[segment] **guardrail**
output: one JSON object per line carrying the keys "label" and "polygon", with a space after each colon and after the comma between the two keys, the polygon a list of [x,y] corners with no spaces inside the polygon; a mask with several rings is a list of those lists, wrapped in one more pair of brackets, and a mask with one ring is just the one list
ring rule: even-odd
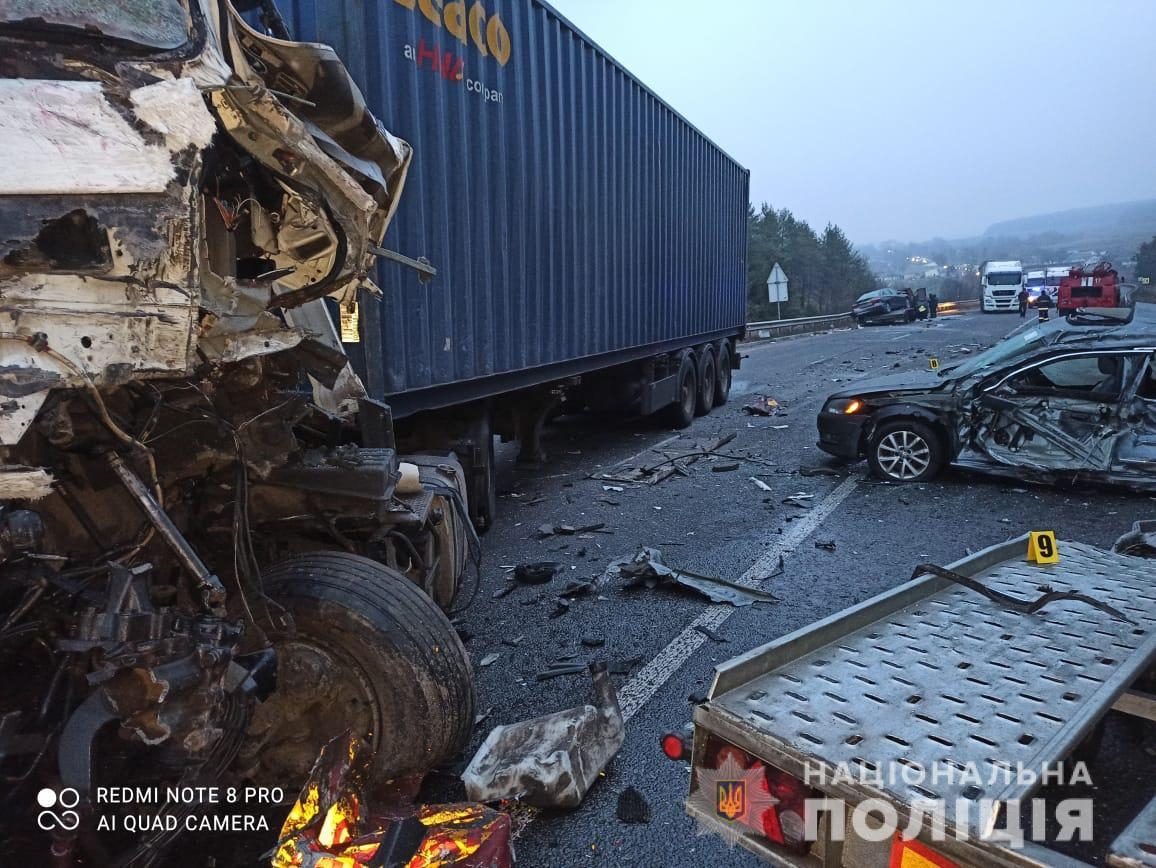
{"label": "guardrail", "polygon": [[[759,340],[796,334],[811,333],[833,328],[849,328],[856,325],[849,312],[837,314],[746,323],[747,340]],[[968,300],[939,302],[936,313],[941,316],[949,316],[980,309],[980,302],[977,298]]]}

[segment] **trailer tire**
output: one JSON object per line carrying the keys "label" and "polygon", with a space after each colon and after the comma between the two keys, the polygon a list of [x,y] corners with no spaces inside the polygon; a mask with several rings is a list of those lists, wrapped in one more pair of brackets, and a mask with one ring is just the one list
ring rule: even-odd
{"label": "trailer tire", "polygon": [[681,361],[678,376],[678,383],[675,401],[666,408],[666,418],[675,429],[683,429],[689,426],[693,421],[697,404],[697,385],[696,366],[690,353],[685,353]]}
{"label": "trailer tire", "polygon": [[716,371],[716,379],[714,397],[714,407],[722,406],[726,404],[729,397],[729,393],[732,383],[732,370],[729,344],[725,341],[720,343],[717,350]]}
{"label": "trailer tire", "polygon": [[327,741],[350,728],[375,750],[371,779],[384,781],[427,771],[463,749],[473,728],[475,697],[470,660],[454,628],[433,601],[403,575],[375,561],[346,552],[313,552],[292,557],[266,570],[262,579],[274,613],[289,612],[292,622],[267,633],[278,653],[277,690],[255,711],[241,758],[259,781],[296,788],[306,778],[320,749]]}
{"label": "trailer tire", "polygon": [[709,345],[702,348],[698,354],[698,367],[697,378],[698,386],[696,398],[695,416],[703,416],[708,415],[714,405],[714,396],[717,378],[717,368],[714,347]]}

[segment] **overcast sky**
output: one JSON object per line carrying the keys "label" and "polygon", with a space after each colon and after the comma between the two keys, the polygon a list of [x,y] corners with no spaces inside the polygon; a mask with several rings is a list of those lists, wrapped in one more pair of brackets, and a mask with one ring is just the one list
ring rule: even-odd
{"label": "overcast sky", "polygon": [[1156,6],[1154,0],[956,0],[949,2],[881,0],[550,0],[554,6],[751,171],[751,200],[789,208],[820,230],[828,221],[841,225],[855,243],[976,235],[996,220],[1156,196]]}

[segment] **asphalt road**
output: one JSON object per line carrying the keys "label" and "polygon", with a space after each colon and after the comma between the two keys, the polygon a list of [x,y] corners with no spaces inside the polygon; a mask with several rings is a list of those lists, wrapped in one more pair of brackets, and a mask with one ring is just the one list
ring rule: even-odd
{"label": "asphalt road", "polygon": [[[927,485],[888,486],[867,478],[865,464],[837,466],[816,448],[815,416],[827,394],[852,380],[885,372],[926,369],[931,355],[946,364],[994,342],[1021,322],[1017,317],[968,314],[926,323],[831,332],[748,346],[728,404],[677,433],[650,419],[567,417],[550,426],[545,445],[552,459],[536,473],[515,469],[511,449],[502,449],[497,526],[483,538],[484,566],[476,601],[458,620],[476,669],[480,710],[489,714],[477,727],[469,754],[493,727],[587,702],[589,679],[582,674],[537,681],[535,675],[557,660],[583,662],[600,657],[629,667],[629,674],[613,676],[629,716],[625,746],[575,812],[530,814],[518,835],[519,863],[532,866],[619,865],[740,866],[762,863],[712,836],[700,836],[682,808],[690,769],[661,755],[658,738],[691,718],[692,698],[708,689],[714,665],[905,581],[918,562],[949,563],[972,551],[1033,529],[1053,529],[1059,536],[1106,546],[1138,519],[1156,513],[1149,496],[1099,489],[1057,490],[950,471]],[[633,554],[643,545],[658,548],[669,563],[698,573],[732,578],[770,568],[782,552],[786,570],[763,584],[782,601],[720,612],[695,594],[662,589],[625,591],[615,578],[558,613],[557,594],[570,580],[597,580],[614,557]],[[690,466],[689,476],[607,492],[594,475],[662,460],[664,452],[709,442],[730,431],[738,435],[724,450],[745,459],[737,471],[713,472],[707,459]],[[548,586],[517,586],[504,597],[512,564],[556,560],[562,570]],[[625,825],[615,817],[618,795],[629,785],[643,792],[652,814],[649,824]],[[605,524],[604,532],[540,538],[539,526]],[[431,779],[426,794],[442,798],[461,797],[461,788],[449,774]],[[758,396],[774,398],[781,408],[773,418],[749,416],[740,409]],[[703,616],[729,616],[714,631],[727,641],[713,642],[687,627]],[[784,497],[809,494],[810,510],[782,504]],[[1156,762],[1129,770],[1156,780]],[[828,467],[834,475],[808,476],[801,470]],[[816,548],[815,541],[834,541],[834,550]],[[586,647],[581,640],[605,640],[601,648]],[[756,477],[772,488],[763,492],[749,477]]]}

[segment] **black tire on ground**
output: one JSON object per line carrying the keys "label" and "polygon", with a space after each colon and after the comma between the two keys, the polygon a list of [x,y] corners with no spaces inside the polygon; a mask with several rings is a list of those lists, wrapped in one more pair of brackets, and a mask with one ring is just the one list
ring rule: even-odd
{"label": "black tire on ground", "polygon": [[716,362],[716,379],[714,395],[714,406],[721,406],[727,403],[732,382],[732,373],[730,348],[728,342],[724,341],[718,344]]}
{"label": "black tire on ground", "polygon": [[692,357],[689,353],[684,355],[680,365],[678,384],[675,401],[665,409],[665,413],[667,420],[674,428],[683,429],[689,426],[693,421],[697,404],[697,382],[696,367]]}
{"label": "black tire on ground", "polygon": [[695,410],[695,416],[703,416],[708,414],[714,406],[714,398],[717,376],[717,368],[715,354],[713,346],[706,346],[699,351],[698,377],[698,385]]}
{"label": "black tire on ground", "polygon": [[277,690],[255,711],[241,759],[258,780],[295,789],[302,785],[321,746],[350,727],[376,750],[372,778],[384,782],[408,773],[425,772],[456,754],[467,744],[473,725],[475,698],[470,660],[454,629],[436,604],[406,577],[370,559],[344,552],[314,552],[295,556],[269,568],[262,577],[274,616],[283,608],[292,616],[293,628],[268,632],[278,654]]}
{"label": "black tire on ground", "polygon": [[868,462],[874,475],[883,480],[899,483],[910,483],[926,481],[936,475],[942,468],[945,461],[945,449],[940,435],[928,424],[915,419],[899,419],[881,424],[872,435],[867,448]]}

